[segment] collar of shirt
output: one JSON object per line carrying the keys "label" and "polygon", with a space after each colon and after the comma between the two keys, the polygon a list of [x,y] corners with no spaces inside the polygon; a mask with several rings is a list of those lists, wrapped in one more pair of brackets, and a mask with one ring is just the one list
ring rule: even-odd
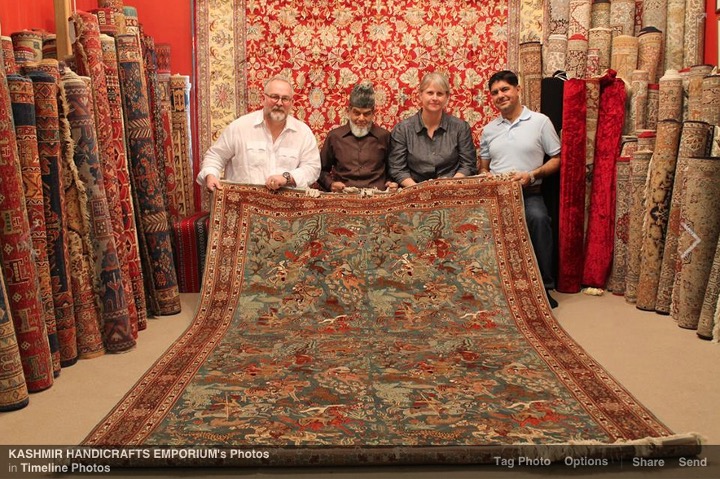
{"label": "collar of shirt", "polygon": [[507,120],[502,116],[499,117],[497,121],[497,125],[500,125],[504,123],[511,126],[516,123],[520,121],[524,121],[530,119],[531,115],[530,111],[527,107],[523,106],[520,114],[518,118],[512,123]]}
{"label": "collar of shirt", "polygon": [[[414,127],[415,133],[420,134],[424,130],[426,130],[426,126],[424,124],[422,120],[422,109],[420,109],[415,116]],[[443,111],[441,120],[438,129],[443,129],[441,130],[448,131],[448,126],[447,113]]]}

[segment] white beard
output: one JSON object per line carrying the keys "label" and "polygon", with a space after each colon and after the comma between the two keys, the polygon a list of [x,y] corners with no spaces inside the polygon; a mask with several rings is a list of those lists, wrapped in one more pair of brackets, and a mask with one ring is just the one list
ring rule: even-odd
{"label": "white beard", "polygon": [[356,125],[351,121],[349,121],[349,125],[352,133],[355,137],[361,138],[368,135],[371,129],[372,125],[372,124],[367,125],[369,126],[364,127],[360,127]]}
{"label": "white beard", "polygon": [[269,115],[271,120],[277,122],[281,122],[286,120],[287,116],[287,115],[284,110],[271,110],[270,114]]}

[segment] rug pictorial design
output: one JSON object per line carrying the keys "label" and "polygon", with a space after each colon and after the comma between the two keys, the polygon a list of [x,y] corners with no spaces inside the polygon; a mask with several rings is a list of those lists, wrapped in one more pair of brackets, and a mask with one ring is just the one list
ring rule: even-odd
{"label": "rug pictorial design", "polygon": [[355,452],[389,447],[418,452],[446,446],[464,454],[478,447],[594,441],[604,444],[670,436],[671,432],[615,381],[560,328],[550,313],[524,222],[522,194],[518,185],[494,179],[435,180],[397,193],[371,196],[324,194],[314,199],[291,189],[274,194],[261,187],[227,184],[214,200],[204,281],[198,312],[193,324],[86,439],[83,445],[212,445],[284,448],[348,448]]}

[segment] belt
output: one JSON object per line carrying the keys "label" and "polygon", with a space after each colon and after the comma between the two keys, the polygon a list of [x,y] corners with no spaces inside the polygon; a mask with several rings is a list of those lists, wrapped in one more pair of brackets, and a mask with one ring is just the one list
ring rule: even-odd
{"label": "belt", "polygon": [[533,185],[523,188],[523,194],[526,195],[533,195],[542,194],[542,192],[541,185],[537,184],[539,185]]}

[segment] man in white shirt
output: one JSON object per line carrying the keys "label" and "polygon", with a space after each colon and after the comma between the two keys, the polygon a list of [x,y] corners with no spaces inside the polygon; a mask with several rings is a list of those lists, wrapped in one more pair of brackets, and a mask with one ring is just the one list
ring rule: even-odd
{"label": "man in white shirt", "polygon": [[[483,130],[480,143],[480,154],[481,158],[480,173],[489,173],[496,174],[513,172],[513,180],[519,182],[523,189],[526,221],[550,305],[556,308],[557,302],[548,292],[555,287],[552,263],[553,245],[551,222],[540,188],[542,179],[556,173],[560,167],[560,140],[549,118],[541,113],[531,111],[521,104],[518,78],[514,72],[505,70],[496,73],[489,79],[488,85],[493,103],[502,115],[487,124]],[[543,163],[546,154],[550,159]]]}
{"label": "man in white shirt", "polygon": [[321,167],[319,152],[315,136],[307,125],[289,114],[292,107],[293,88],[289,81],[276,75],[267,82],[264,89],[263,109],[242,116],[228,125],[217,140],[206,152],[197,181],[211,192],[222,188],[220,177],[224,174],[226,180],[240,183],[264,185],[272,191],[284,187],[307,187],[318,179]]}

